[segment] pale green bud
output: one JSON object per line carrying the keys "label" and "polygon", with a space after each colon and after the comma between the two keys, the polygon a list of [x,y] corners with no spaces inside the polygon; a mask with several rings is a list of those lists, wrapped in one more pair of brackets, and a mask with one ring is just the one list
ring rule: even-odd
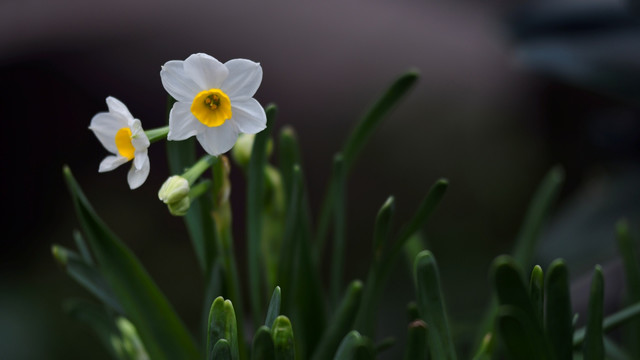
{"label": "pale green bud", "polygon": [[[255,139],[255,134],[247,134],[243,133],[239,135],[238,139],[231,152],[231,156],[235,163],[244,169],[249,163],[252,151],[253,144]],[[269,138],[267,143],[267,147],[266,152],[268,157],[270,155],[273,149],[273,141]]]}
{"label": "pale green bud", "polygon": [[183,197],[180,201],[167,204],[169,210],[172,215],[177,216],[185,216],[188,211],[190,207],[190,203],[191,203],[190,199],[187,195],[186,197]]}
{"label": "pale green bud", "polygon": [[187,198],[190,190],[189,182],[182,176],[175,175],[168,178],[161,187],[158,193],[158,198],[166,204],[170,204],[180,202],[185,198]]}

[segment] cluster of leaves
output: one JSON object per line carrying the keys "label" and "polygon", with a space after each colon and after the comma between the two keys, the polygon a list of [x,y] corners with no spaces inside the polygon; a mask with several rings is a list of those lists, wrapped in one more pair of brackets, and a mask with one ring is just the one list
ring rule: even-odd
{"label": "cluster of leaves", "polygon": [[[244,169],[247,177],[247,251],[249,282],[248,302],[254,331],[245,331],[244,302],[235,261],[231,223],[229,164],[224,155],[213,161],[209,192],[194,201],[184,219],[205,281],[200,342],[194,339],[133,253],[109,229],[96,214],[67,167],[64,172],[84,235],[74,233],[78,252],[54,244],[53,254],[71,276],[100,300],[101,306],[81,300],[68,303],[67,309],[71,315],[90,324],[114,357],[118,359],[274,359],[372,359],[393,343],[387,340],[375,345],[378,304],[388,278],[399,256],[420,230],[445,193],[448,183],[441,178],[432,186],[411,219],[396,231],[392,225],[395,203],[392,196],[382,205],[375,221],[370,268],[365,281],[355,280],[346,286],[343,282],[346,224],[346,185],[349,172],[365,142],[380,122],[417,80],[416,72],[409,72],[396,80],[365,115],[334,159],[333,170],[323,205],[315,222],[311,220],[297,140],[292,128],[284,127],[278,138],[278,167],[268,164],[267,148],[277,108],[267,107],[267,129],[255,137],[249,162]],[[475,359],[489,359],[504,350],[514,358],[565,358],[571,356],[574,346],[585,343],[586,354],[598,354],[603,329],[630,319],[640,313],[639,303],[627,308],[614,319],[602,319],[602,281],[595,282],[586,336],[579,330],[573,331],[571,310],[568,306],[568,278],[564,264],[560,260],[549,267],[544,291],[542,269],[535,267],[528,291],[519,268],[529,267],[541,227],[556,198],[563,178],[562,170],[555,168],[546,176],[534,198],[516,243],[513,258],[501,257],[495,261],[492,273],[498,300],[491,304],[480,330],[484,340],[479,342]],[[405,359],[455,359],[456,355],[434,255],[418,246],[412,253],[417,303],[409,305],[409,325]],[[167,143],[170,171],[176,175],[196,162],[194,141]],[[331,231],[332,237],[329,289],[324,292],[320,271],[323,252]],[[639,301],[640,277],[636,257],[628,256],[630,285],[634,287],[633,302]],[[247,333],[254,334],[250,342],[245,339]]]}

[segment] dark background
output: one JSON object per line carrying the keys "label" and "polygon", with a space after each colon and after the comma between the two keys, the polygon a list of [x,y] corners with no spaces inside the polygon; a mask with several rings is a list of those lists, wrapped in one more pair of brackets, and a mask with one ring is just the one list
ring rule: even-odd
{"label": "dark background", "polygon": [[[164,142],[150,146],[151,175],[139,190],[128,190],[125,167],[100,175],[97,166],[107,153],[87,128],[93,114],[106,110],[105,98],[112,95],[125,103],[147,130],[164,125],[166,94],[159,79],[160,66],[169,60],[184,59],[194,52],[205,52],[224,62],[241,56],[262,63],[264,80],[255,97],[264,105],[273,101],[279,107],[276,131],[288,123],[298,131],[313,210],[318,210],[330,171],[332,158],[361,114],[396,77],[411,67],[421,70],[420,83],[373,135],[356,164],[349,183],[347,279],[364,278],[369,265],[370,239],[376,212],[389,194],[396,197],[398,225],[408,218],[433,182],[442,177],[450,179],[450,189],[425,230],[429,246],[438,260],[454,334],[465,343],[480,314],[490,290],[486,274],[493,257],[510,250],[524,212],[538,182],[553,165],[562,164],[567,174],[558,207],[544,232],[537,260],[544,268],[556,257],[566,258],[573,278],[577,279],[599,262],[616,274],[614,224],[620,217],[628,217],[634,230],[638,228],[640,191],[638,98],[639,40],[637,24],[620,3],[591,2],[608,10],[579,21],[564,19],[549,22],[546,11],[501,2],[357,1],[294,2],[285,0],[241,5],[211,1],[4,1],[0,3],[0,105],[2,165],[2,228],[0,264],[0,354],[6,359],[97,359],[104,353],[90,329],[65,317],[60,304],[68,297],[91,297],[60,270],[49,253],[53,242],[72,247],[71,231],[78,226],[60,171],[68,163],[98,213],[138,256],[190,328],[197,328],[202,293],[198,268],[181,219],[172,217],[155,195],[167,174]],[[414,297],[407,265],[401,264],[388,287],[379,336],[400,336],[395,351],[402,349],[405,330],[405,304]],[[232,168],[235,246],[242,277],[246,272],[243,219],[245,183],[239,168]],[[606,284],[614,306],[621,293],[619,278]],[[569,8],[565,15],[582,14],[580,8]]]}

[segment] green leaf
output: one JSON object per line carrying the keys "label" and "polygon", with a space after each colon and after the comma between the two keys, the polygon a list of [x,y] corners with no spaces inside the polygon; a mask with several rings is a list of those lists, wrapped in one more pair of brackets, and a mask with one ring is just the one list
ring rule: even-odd
{"label": "green leaf", "polygon": [[[640,317],[640,302],[638,302],[604,318],[603,323],[603,332],[607,332],[629,321]],[[586,331],[584,327],[575,331],[574,333],[573,342],[575,348],[584,342]]]}
{"label": "green leaf", "polygon": [[339,306],[336,310],[327,327],[312,358],[312,359],[317,360],[330,359],[335,352],[341,341],[351,328],[355,319],[361,299],[363,289],[363,285],[361,281],[355,280],[349,286]]}
{"label": "green leaf", "polygon": [[529,360],[551,359],[550,355],[546,350],[546,344],[544,344],[543,338],[539,332],[537,324],[533,322],[531,316],[525,313],[522,309],[512,305],[503,305],[498,308],[497,323],[497,327],[507,349],[509,355],[508,359]]}
{"label": "green leaf", "polygon": [[390,113],[391,111],[416,83],[419,77],[419,73],[415,70],[411,70],[399,77],[374,104],[361,119],[349,136],[343,148],[343,151],[346,169],[349,170],[366,142],[384,117]]}
{"label": "green leaf", "polygon": [[[416,82],[419,76],[417,71],[411,70],[399,77],[374,104],[365,114],[350,134],[343,147],[341,152],[344,157],[344,168],[343,175],[332,173],[319,217],[316,241],[317,246],[316,250],[321,253],[323,248],[328,228],[330,224],[331,214],[334,209],[336,195],[335,193],[339,183],[346,181],[347,175],[361,150],[368,139],[384,117],[394,108],[402,97],[406,95]],[[339,177],[344,175],[344,180]]]}
{"label": "green leaf", "polygon": [[274,343],[272,337],[271,332],[269,328],[265,326],[261,326],[256,333],[252,343],[251,360],[275,360],[275,352]]}
{"label": "green leaf", "polygon": [[603,326],[604,302],[604,280],[601,267],[596,265],[592,279],[587,318],[586,333],[583,345],[583,355],[585,360],[604,360]]}
{"label": "green leaf", "polygon": [[74,252],[59,245],[52,245],[52,253],[55,258],[63,267],[66,271],[68,275],[76,281],[105,304],[121,314],[124,314],[124,311],[109,285],[102,275],[95,267],[90,264],[86,263],[85,259]]}
{"label": "green leaf", "polygon": [[342,281],[344,270],[344,265],[346,241],[346,177],[342,155],[338,153],[334,158],[333,171],[338,179],[335,190],[334,211],[334,224],[333,228],[334,232],[332,251],[330,289],[329,299],[332,306],[337,306],[342,288]]}
{"label": "green leaf", "polygon": [[271,330],[272,337],[274,345],[275,355],[275,360],[288,360],[295,359],[295,355],[294,336],[290,320],[285,316],[282,315],[277,317]]}
{"label": "green leaf", "polygon": [[[210,193],[199,197],[191,203],[188,213],[183,217],[200,267],[203,274],[209,274],[213,261],[216,256],[217,231],[211,215],[211,209],[212,199]],[[171,174],[181,174],[196,163],[195,139],[191,138],[183,141],[167,141],[166,144],[169,169]]]}
{"label": "green leaf", "polygon": [[[626,220],[620,220],[616,226],[617,240],[619,252],[621,256],[624,268],[626,289],[626,297],[625,302],[628,304],[640,302],[640,263],[638,259],[638,252],[633,240],[629,232],[629,227]],[[628,323],[623,331],[623,336],[625,347],[633,358],[640,358],[640,329],[640,319],[636,319]]]}
{"label": "green leaf", "polygon": [[74,240],[82,258],[86,264],[91,265],[95,264],[94,263],[94,262],[89,249],[80,231],[76,230],[73,231],[73,236]]}
{"label": "green leaf", "polygon": [[531,301],[530,296],[524,284],[520,269],[513,258],[509,256],[504,255],[496,258],[492,265],[491,277],[499,303],[504,311],[502,312],[503,320],[502,328],[500,334],[504,335],[505,329],[512,329],[526,333],[529,338],[525,341],[536,348],[536,354],[544,354],[545,358],[550,357],[548,346],[544,337],[541,325],[537,320],[536,312]]}
{"label": "green leaf", "polygon": [[538,187],[530,203],[516,240],[513,252],[513,256],[516,262],[523,268],[530,268],[533,256],[541,230],[551,210],[555,204],[564,181],[564,170],[559,166],[554,166],[546,175]]}
{"label": "green leaf", "polygon": [[[301,185],[301,171],[299,166],[295,165],[293,170],[294,182],[292,185],[292,192],[289,199],[288,209],[285,222],[285,229],[283,237],[282,245],[278,270],[278,277],[280,285],[286,289],[293,289],[293,284],[295,272],[294,266],[295,266],[297,239],[297,233],[300,222],[300,213],[299,211],[302,192]],[[292,304],[293,293],[289,292],[284,300],[285,308],[288,308]]]}
{"label": "green leaf", "polygon": [[[377,302],[381,295],[385,284],[400,253],[411,237],[419,231],[424,225],[435,208],[442,198],[448,186],[448,182],[444,179],[439,179],[431,188],[419,206],[418,210],[410,220],[401,230],[394,243],[388,245],[383,251],[384,256],[377,261],[374,255],[374,261],[371,267],[366,281],[362,304],[360,312],[357,317],[355,328],[363,334],[373,337],[375,330],[375,317],[377,313]],[[393,212],[393,200],[387,205],[383,205],[376,221],[376,227],[378,227],[378,223],[383,223],[391,220]],[[383,234],[387,225],[380,225],[376,230],[374,236],[384,236]],[[380,240],[374,240],[375,243]]]}
{"label": "green leaf", "polygon": [[383,258],[387,244],[389,241],[390,226],[395,210],[395,200],[391,195],[381,207],[378,212],[374,229],[372,263],[371,262],[366,284],[365,282],[364,292],[358,314],[353,328],[363,334],[375,337],[375,327],[378,303],[381,295],[382,287],[380,276]]}
{"label": "green leaf", "polygon": [[539,265],[535,265],[531,273],[530,281],[529,286],[529,291],[531,302],[532,302],[537,321],[542,325],[543,324],[544,304],[544,275],[542,269]]}
{"label": "green leaf", "polygon": [[563,260],[559,259],[552,262],[547,273],[546,286],[547,299],[545,325],[548,339],[555,354],[555,359],[560,360],[571,360],[573,356],[573,347],[572,343],[573,333],[573,315],[571,307],[571,302],[569,284],[569,276],[567,266]]}
{"label": "green leaf", "polygon": [[219,360],[229,360],[234,359],[232,356],[232,352],[230,344],[228,340],[224,339],[219,339],[216,343],[212,350],[212,354],[210,359]]}
{"label": "green leaf", "polygon": [[103,306],[91,303],[85,300],[77,299],[71,299],[64,302],[63,306],[66,313],[72,318],[85,323],[93,329],[97,335],[99,340],[108,351],[113,358],[124,360],[124,356],[114,348],[113,339],[120,337],[120,332],[115,323],[113,316],[107,312]]}
{"label": "green leaf", "polygon": [[213,360],[217,358],[214,355],[214,346],[222,339],[228,341],[231,352],[231,358],[235,360],[239,360],[238,338],[235,312],[231,302],[229,300],[225,300],[221,297],[217,297],[214,301],[211,306],[209,317],[209,325],[207,343],[207,349],[208,359]]}
{"label": "green leaf", "polygon": [[265,326],[271,328],[280,311],[281,297],[281,289],[277,285],[273,292],[269,305],[265,322]]}
{"label": "green leaf", "polygon": [[[391,255],[387,257],[387,263],[394,261],[396,256],[398,255],[410,237],[420,230],[424,225],[443,197],[448,187],[448,181],[445,179],[439,179],[430,189],[426,196],[421,203],[417,211],[408,223],[401,230],[399,235],[398,235],[391,251]],[[387,264],[387,268],[391,265]]]}
{"label": "green leaf", "polygon": [[[523,268],[528,268],[532,265],[531,263],[539,235],[546,220],[557,199],[559,193],[564,179],[564,170],[559,166],[554,166],[546,175],[539,185],[529,205],[515,242],[514,249],[512,253],[518,264]],[[496,299],[492,297],[483,317],[481,325],[478,329],[476,343],[479,345],[486,334],[494,332],[493,326],[495,317],[497,312],[497,303]]]}
{"label": "green leaf", "polygon": [[290,196],[293,185],[293,167],[297,164],[301,164],[302,161],[296,134],[294,129],[290,126],[285,126],[280,130],[279,143],[279,167],[282,177],[286,196]]}
{"label": "green leaf", "polygon": [[416,288],[419,310],[422,318],[429,325],[428,336],[428,343],[433,359],[456,359],[455,347],[451,336],[445,307],[445,303],[440,284],[439,272],[435,259],[430,251],[424,250],[418,254],[415,261],[414,272],[414,279]]}
{"label": "green leaf", "polygon": [[390,196],[380,208],[377,215],[375,224],[373,240],[373,256],[374,262],[379,262],[382,258],[383,252],[389,240],[392,220],[395,212],[395,200],[393,196]]}
{"label": "green leaf", "polygon": [[536,322],[536,313],[531,302],[530,297],[523,282],[520,268],[513,258],[507,255],[502,255],[494,259],[491,270],[491,277],[500,305],[510,305],[522,310],[525,315],[529,317],[532,322]]}
{"label": "green leaf", "polygon": [[354,330],[348,333],[344,338],[340,344],[333,359],[336,360],[367,359],[373,359],[375,354],[371,340]]}
{"label": "green leaf", "polygon": [[[296,335],[301,345],[301,358],[307,359],[313,353],[324,330],[327,319],[322,284],[316,260],[312,253],[310,240],[308,219],[305,215],[308,211],[304,197],[298,206],[298,219],[294,234],[295,243],[293,246],[296,250],[294,258],[296,262],[293,272],[295,276],[294,292],[295,300],[293,318],[298,325]],[[298,172],[296,179],[298,189],[304,193],[304,186],[302,173]]]}
{"label": "green leaf", "polygon": [[427,346],[427,324],[423,321],[418,319],[410,323],[408,327],[408,332],[407,343],[404,355],[404,360],[428,359],[429,354],[429,350]]}
{"label": "green leaf", "polygon": [[126,315],[136,327],[145,346],[151,358],[156,359],[194,359],[199,357],[195,343],[167,300],[130,250],[113,234],[96,214],[73,177],[69,168],[65,167],[63,173],[73,199],[76,212],[101,272],[122,306]]}
{"label": "green leaf", "polygon": [[259,319],[263,319],[263,289],[262,285],[264,281],[262,271],[263,265],[260,257],[262,224],[262,207],[264,203],[265,189],[264,177],[267,160],[267,154],[266,152],[267,142],[270,136],[277,111],[276,105],[270,105],[265,109],[267,120],[266,129],[262,131],[255,136],[252,152],[248,168],[247,191],[247,241],[248,257],[247,261],[249,269],[249,288],[252,314],[255,326],[259,326]]}

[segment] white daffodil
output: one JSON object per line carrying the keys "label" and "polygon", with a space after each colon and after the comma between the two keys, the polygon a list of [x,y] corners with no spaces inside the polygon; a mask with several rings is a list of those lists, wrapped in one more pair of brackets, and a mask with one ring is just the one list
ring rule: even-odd
{"label": "white daffodil", "polygon": [[162,68],[160,73],[163,86],[172,97],[177,100],[170,112],[168,140],[184,140],[194,135],[207,153],[216,156],[226,152],[232,148],[240,133],[256,134],[266,127],[266,117],[264,109],[253,97],[262,80],[262,69],[259,63],[244,59],[233,59],[223,64],[207,54],[198,53],[190,56],[184,61],[169,61]]}
{"label": "white daffodil", "polygon": [[148,156],[149,139],[143,130],[140,120],[134,118],[123,103],[112,97],[108,97],[106,101],[109,111],[96,114],[92,119],[89,127],[94,133],[103,146],[114,155],[107,156],[100,164],[99,172],[110,171],[127,162],[133,161],[127,177],[128,183],[132,190],[142,185],[148,176],[150,169],[150,164]]}

